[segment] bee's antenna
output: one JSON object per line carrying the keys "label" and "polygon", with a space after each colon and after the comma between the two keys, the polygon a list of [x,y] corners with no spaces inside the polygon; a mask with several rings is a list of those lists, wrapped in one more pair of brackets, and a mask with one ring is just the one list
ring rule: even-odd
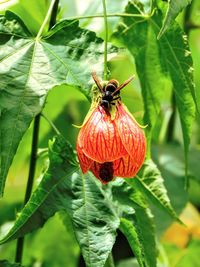
{"label": "bee's antenna", "polygon": [[118,87],[112,94],[112,96],[113,96],[119,91],[132,81],[135,77],[136,76],[131,76],[131,77]]}
{"label": "bee's antenna", "polygon": [[93,79],[97,86],[100,90],[102,92],[104,92],[103,88],[97,76],[95,71],[92,71],[92,75]]}

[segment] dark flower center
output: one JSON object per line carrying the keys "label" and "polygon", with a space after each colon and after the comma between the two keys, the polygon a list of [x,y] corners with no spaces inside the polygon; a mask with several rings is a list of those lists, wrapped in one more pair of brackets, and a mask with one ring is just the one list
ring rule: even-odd
{"label": "dark flower center", "polygon": [[112,180],[113,178],[113,174],[114,172],[113,167],[113,163],[111,162],[106,162],[100,165],[99,176],[103,182],[108,182]]}

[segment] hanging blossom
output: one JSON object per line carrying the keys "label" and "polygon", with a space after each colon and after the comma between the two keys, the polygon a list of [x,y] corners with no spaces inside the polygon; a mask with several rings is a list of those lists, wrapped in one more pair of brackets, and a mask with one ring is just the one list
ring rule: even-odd
{"label": "hanging blossom", "polygon": [[133,76],[121,85],[115,80],[111,80],[108,82],[100,82],[94,72],[93,74],[93,78],[96,84],[92,87],[93,97],[91,107],[81,127],[77,141],[77,151],[81,169],[83,173],[90,171],[104,184],[105,184],[113,180],[116,176],[124,178],[130,178],[134,177],[141,167],[145,159],[146,147],[146,142],[144,134],[139,125],[123,103],[122,103],[120,95],[120,90],[130,82]]}

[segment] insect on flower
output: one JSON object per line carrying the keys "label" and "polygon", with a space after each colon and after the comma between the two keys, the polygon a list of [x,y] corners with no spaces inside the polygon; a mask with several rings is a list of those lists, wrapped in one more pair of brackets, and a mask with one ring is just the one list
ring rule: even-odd
{"label": "insect on flower", "polygon": [[144,161],[146,150],[146,140],[140,126],[129,112],[126,106],[122,103],[120,95],[120,90],[132,81],[133,77],[131,77],[122,84],[119,85],[118,81],[113,79],[109,81],[100,81],[93,71],[92,76],[95,83],[92,88],[93,98],[90,109],[81,127],[77,141],[77,149],[78,157],[83,174],[90,170],[101,182],[105,184],[113,180],[117,176],[124,178],[129,178],[134,177],[141,167]]}

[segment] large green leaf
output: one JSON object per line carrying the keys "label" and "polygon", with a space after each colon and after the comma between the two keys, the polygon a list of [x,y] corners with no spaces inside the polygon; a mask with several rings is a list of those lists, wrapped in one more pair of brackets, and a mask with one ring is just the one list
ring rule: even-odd
{"label": "large green leaf", "polygon": [[177,16],[187,5],[191,3],[192,0],[169,0],[167,12],[164,19],[162,27],[159,33],[158,37],[159,39],[170,26],[173,22]]}
{"label": "large green leaf", "polygon": [[50,216],[54,215],[57,210],[65,210],[71,218],[77,238],[87,265],[91,267],[103,267],[115,241],[116,230],[119,225],[119,220],[112,208],[109,200],[103,192],[100,183],[91,175],[84,176],[79,171],[73,155],[73,150],[65,141],[62,137],[59,137],[51,144],[49,149],[50,165],[41,182],[27,204],[21,212],[14,225],[6,236],[1,240],[1,244],[24,235],[42,226]]}
{"label": "large green leaf", "polygon": [[[158,40],[156,40],[162,21],[162,14],[158,9],[152,17],[146,19],[130,18],[124,18],[123,21],[114,35],[114,37],[120,40],[129,50],[135,58],[137,70],[142,87],[146,120],[150,125],[156,122],[156,109],[161,100],[160,95],[163,89],[162,85],[158,82],[162,80],[163,75],[167,76],[171,79],[181,122],[185,148],[185,152],[186,164],[191,131],[195,113],[195,104],[196,102],[193,79],[193,73],[191,53],[190,53],[187,40],[178,24],[174,22],[174,23],[162,37]],[[129,3],[126,9],[126,13],[132,13],[141,12],[133,3]],[[157,88],[157,81],[159,86]]]}
{"label": "large green leaf", "polygon": [[57,24],[45,37],[37,38],[31,35],[20,20],[13,13],[7,12],[5,17],[0,16],[0,46],[1,50],[0,55],[0,118],[1,122],[0,129],[1,142],[0,147],[0,159],[1,163],[0,182],[0,194],[2,196],[7,173],[19,143],[23,135],[29,126],[32,120],[41,110],[44,104],[48,91],[54,86],[61,83],[66,83],[73,86],[77,86],[87,95],[89,94],[88,83],[92,81],[91,76],[91,72],[94,68],[101,72],[103,64],[103,40],[96,37],[95,33],[87,30],[81,29],[78,25],[78,21],[63,21]]}
{"label": "large green leaf", "polygon": [[155,164],[152,160],[146,160],[142,168],[134,180],[129,180],[128,182],[133,188],[137,188],[141,190],[153,203],[159,207],[165,210],[168,214],[174,218],[174,219],[179,220],[176,213],[171,205],[170,200],[168,196],[167,191],[165,187],[163,178],[159,170]]}
{"label": "large green leaf", "polygon": [[154,226],[151,213],[142,195],[138,190],[131,186],[122,179],[118,179],[110,185],[112,192],[112,197],[120,218],[120,229],[127,239],[135,255],[140,266],[141,267],[145,266],[150,267],[156,267],[156,262],[157,252],[155,240]]}

